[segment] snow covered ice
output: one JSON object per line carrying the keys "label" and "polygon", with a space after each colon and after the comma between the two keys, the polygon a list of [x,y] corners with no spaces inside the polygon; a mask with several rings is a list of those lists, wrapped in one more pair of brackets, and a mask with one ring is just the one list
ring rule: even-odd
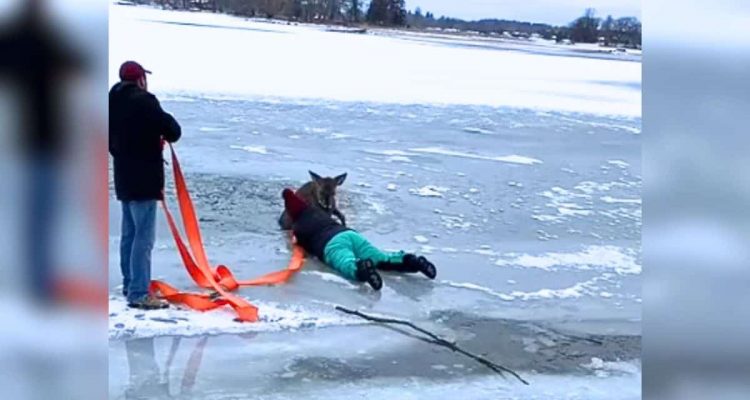
{"label": "snow covered ice", "polygon": [[[322,27],[278,24],[204,13],[168,12],[149,8],[112,5],[110,17],[110,69],[113,83],[120,62],[133,58],[154,72],[148,85],[183,125],[183,137],[176,147],[199,216],[210,261],[227,265],[243,280],[284,267],[289,259],[285,238],[276,223],[282,208],[281,189],[306,182],[308,169],[330,177],[347,171],[348,181],[340,188],[339,205],[349,224],[382,248],[424,253],[439,267],[437,280],[385,274],[381,293],[345,280],[313,260],[287,285],[268,288],[244,288],[236,293],[260,307],[260,323],[236,324],[229,308],[203,314],[180,309],[144,313],[126,309],[119,287],[119,205],[110,193],[110,398],[121,398],[126,391],[161,398],[168,392],[183,398],[343,398],[441,398],[640,398],[641,253],[640,62],[592,58],[510,44],[500,48],[463,46],[452,41],[379,33],[364,35],[328,32]],[[335,304],[410,320],[515,369],[532,383],[527,387],[497,375],[464,357],[334,311]],[[160,213],[152,276],[183,289],[195,290],[180,260],[163,217]],[[398,60],[398,74],[383,76],[375,58]],[[167,181],[168,204],[176,209],[171,178]]]}
{"label": "snow covered ice", "polygon": [[[458,46],[450,42],[418,41],[396,35],[356,35],[328,32],[322,27],[316,27],[250,22],[224,15],[150,10],[139,7],[112,6],[110,16],[110,59],[114,65],[126,59],[137,59],[154,71],[150,89],[178,96],[188,93],[219,98],[256,98],[260,97],[429,104],[458,104],[508,106],[572,112],[592,112],[613,115],[640,116],[641,63],[576,57],[562,57],[523,51],[522,45],[510,51]],[[382,75],[380,62],[366,62],[379,57],[398,61],[399,73]],[[474,133],[482,122],[459,128]],[[116,69],[110,68],[113,81],[117,76]],[[406,111],[403,119],[414,119]],[[491,133],[485,128],[480,128],[480,133]],[[640,129],[626,124],[631,129]]]}

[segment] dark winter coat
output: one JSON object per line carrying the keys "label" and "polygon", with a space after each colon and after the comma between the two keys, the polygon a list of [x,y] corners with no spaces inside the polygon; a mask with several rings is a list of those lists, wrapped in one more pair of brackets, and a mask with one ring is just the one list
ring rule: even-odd
{"label": "dark winter coat", "polygon": [[325,262],[325,248],[328,243],[333,237],[342,232],[350,230],[332,218],[331,216],[315,207],[307,206],[296,221],[293,223],[292,230],[297,239],[298,244],[304,248],[306,252],[315,256],[319,259]]}
{"label": "dark winter coat", "polygon": [[114,160],[114,179],[117,199],[123,201],[161,200],[164,186],[164,162],[162,154],[162,138],[169,142],[178,141],[181,135],[181,127],[173,117],[162,109],[158,100],[154,95],[129,82],[122,82],[115,85],[109,93],[109,150]]}

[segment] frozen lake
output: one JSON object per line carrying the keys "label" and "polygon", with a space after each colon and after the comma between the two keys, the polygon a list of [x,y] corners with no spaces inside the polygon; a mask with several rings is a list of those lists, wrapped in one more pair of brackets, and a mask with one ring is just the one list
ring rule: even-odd
{"label": "frozen lake", "polygon": [[[344,40],[398,41],[390,37],[355,36],[213,16],[113,7],[111,47],[114,69],[130,49],[117,27],[153,28],[155,37],[131,56],[155,71],[152,88],[183,126],[183,138],[176,146],[201,222],[209,258],[215,264],[227,264],[239,278],[250,278],[285,266],[290,254],[276,222],[282,207],[281,189],[306,182],[309,168],[322,175],[349,174],[338,201],[350,225],[384,248],[425,253],[438,267],[438,278],[431,282],[419,276],[384,275],[385,286],[380,294],[342,279],[314,260],[288,284],[277,288],[247,288],[237,292],[260,308],[261,323],[236,324],[229,309],[202,314],[174,309],[144,314],[126,309],[119,293],[118,255],[119,203],[110,201],[110,398],[137,393],[165,397],[167,392],[187,398],[348,398],[368,393],[369,398],[413,398],[457,396],[480,399],[498,395],[511,398],[640,398],[641,226],[640,99],[640,62],[517,53],[503,49],[471,48],[468,56],[582,63],[602,84],[591,84],[575,75],[566,82],[543,76],[551,92],[523,95],[519,107],[511,107],[513,92],[493,96],[498,90],[512,90],[517,81],[495,85],[471,102],[470,77],[456,78],[453,84],[467,88],[459,99],[445,96],[431,103],[420,82],[408,84],[394,101],[368,94],[366,85],[339,97],[341,82],[329,82],[333,95],[316,98],[304,95],[318,84],[289,85],[275,95],[240,82],[234,90],[222,86],[239,76],[221,76],[215,90],[204,90],[214,73],[196,81],[175,78],[183,52],[156,55],[163,35],[218,29],[173,23],[212,18],[202,24],[288,31],[282,35],[323,35]],[[382,327],[368,325],[332,310],[334,304],[410,319],[512,368],[532,382],[529,388],[499,377],[469,359]],[[182,264],[160,213],[153,275],[183,289],[194,290]],[[224,35],[271,35],[264,31],[221,29]],[[429,50],[448,57],[457,46],[429,44]],[[603,90],[587,100],[578,97],[593,85]],[[257,61],[264,72],[280,60]],[[489,80],[496,73],[491,64],[482,74]],[[424,46],[409,39],[408,46]]]}

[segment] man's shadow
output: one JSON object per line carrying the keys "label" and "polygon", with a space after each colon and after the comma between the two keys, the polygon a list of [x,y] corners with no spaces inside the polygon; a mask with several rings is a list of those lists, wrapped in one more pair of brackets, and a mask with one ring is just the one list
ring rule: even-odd
{"label": "man's shadow", "polygon": [[160,374],[160,370],[155,358],[155,354],[153,338],[143,338],[130,340],[125,342],[129,372],[129,379],[125,394],[125,399],[165,398],[169,398],[169,386],[168,382],[162,382]]}
{"label": "man's shadow", "polygon": [[171,369],[181,341],[181,337],[173,337],[171,348],[162,373],[156,360],[155,353],[154,338],[145,338],[133,339],[125,342],[129,372],[129,379],[125,394],[125,399],[164,399],[179,398],[191,392],[195,386],[197,374],[200,368],[204,350],[209,337],[202,337],[193,348],[184,370],[179,393],[174,395],[170,393],[170,385]]}

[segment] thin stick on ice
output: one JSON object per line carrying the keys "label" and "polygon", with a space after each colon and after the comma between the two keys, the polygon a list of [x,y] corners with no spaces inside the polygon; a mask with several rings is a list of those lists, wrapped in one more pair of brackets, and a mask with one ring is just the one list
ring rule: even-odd
{"label": "thin stick on ice", "polygon": [[336,310],[371,321],[383,324],[394,324],[407,326],[429,337],[426,341],[449,349],[469,357],[493,370],[501,375],[506,372],[512,375],[526,385],[530,384],[514,371],[508,368],[495,363],[485,358],[468,352],[460,348],[454,343],[446,340],[424,329],[419,327],[408,321],[389,318],[377,317],[365,314],[359,311],[349,309],[339,306],[335,306]]}

